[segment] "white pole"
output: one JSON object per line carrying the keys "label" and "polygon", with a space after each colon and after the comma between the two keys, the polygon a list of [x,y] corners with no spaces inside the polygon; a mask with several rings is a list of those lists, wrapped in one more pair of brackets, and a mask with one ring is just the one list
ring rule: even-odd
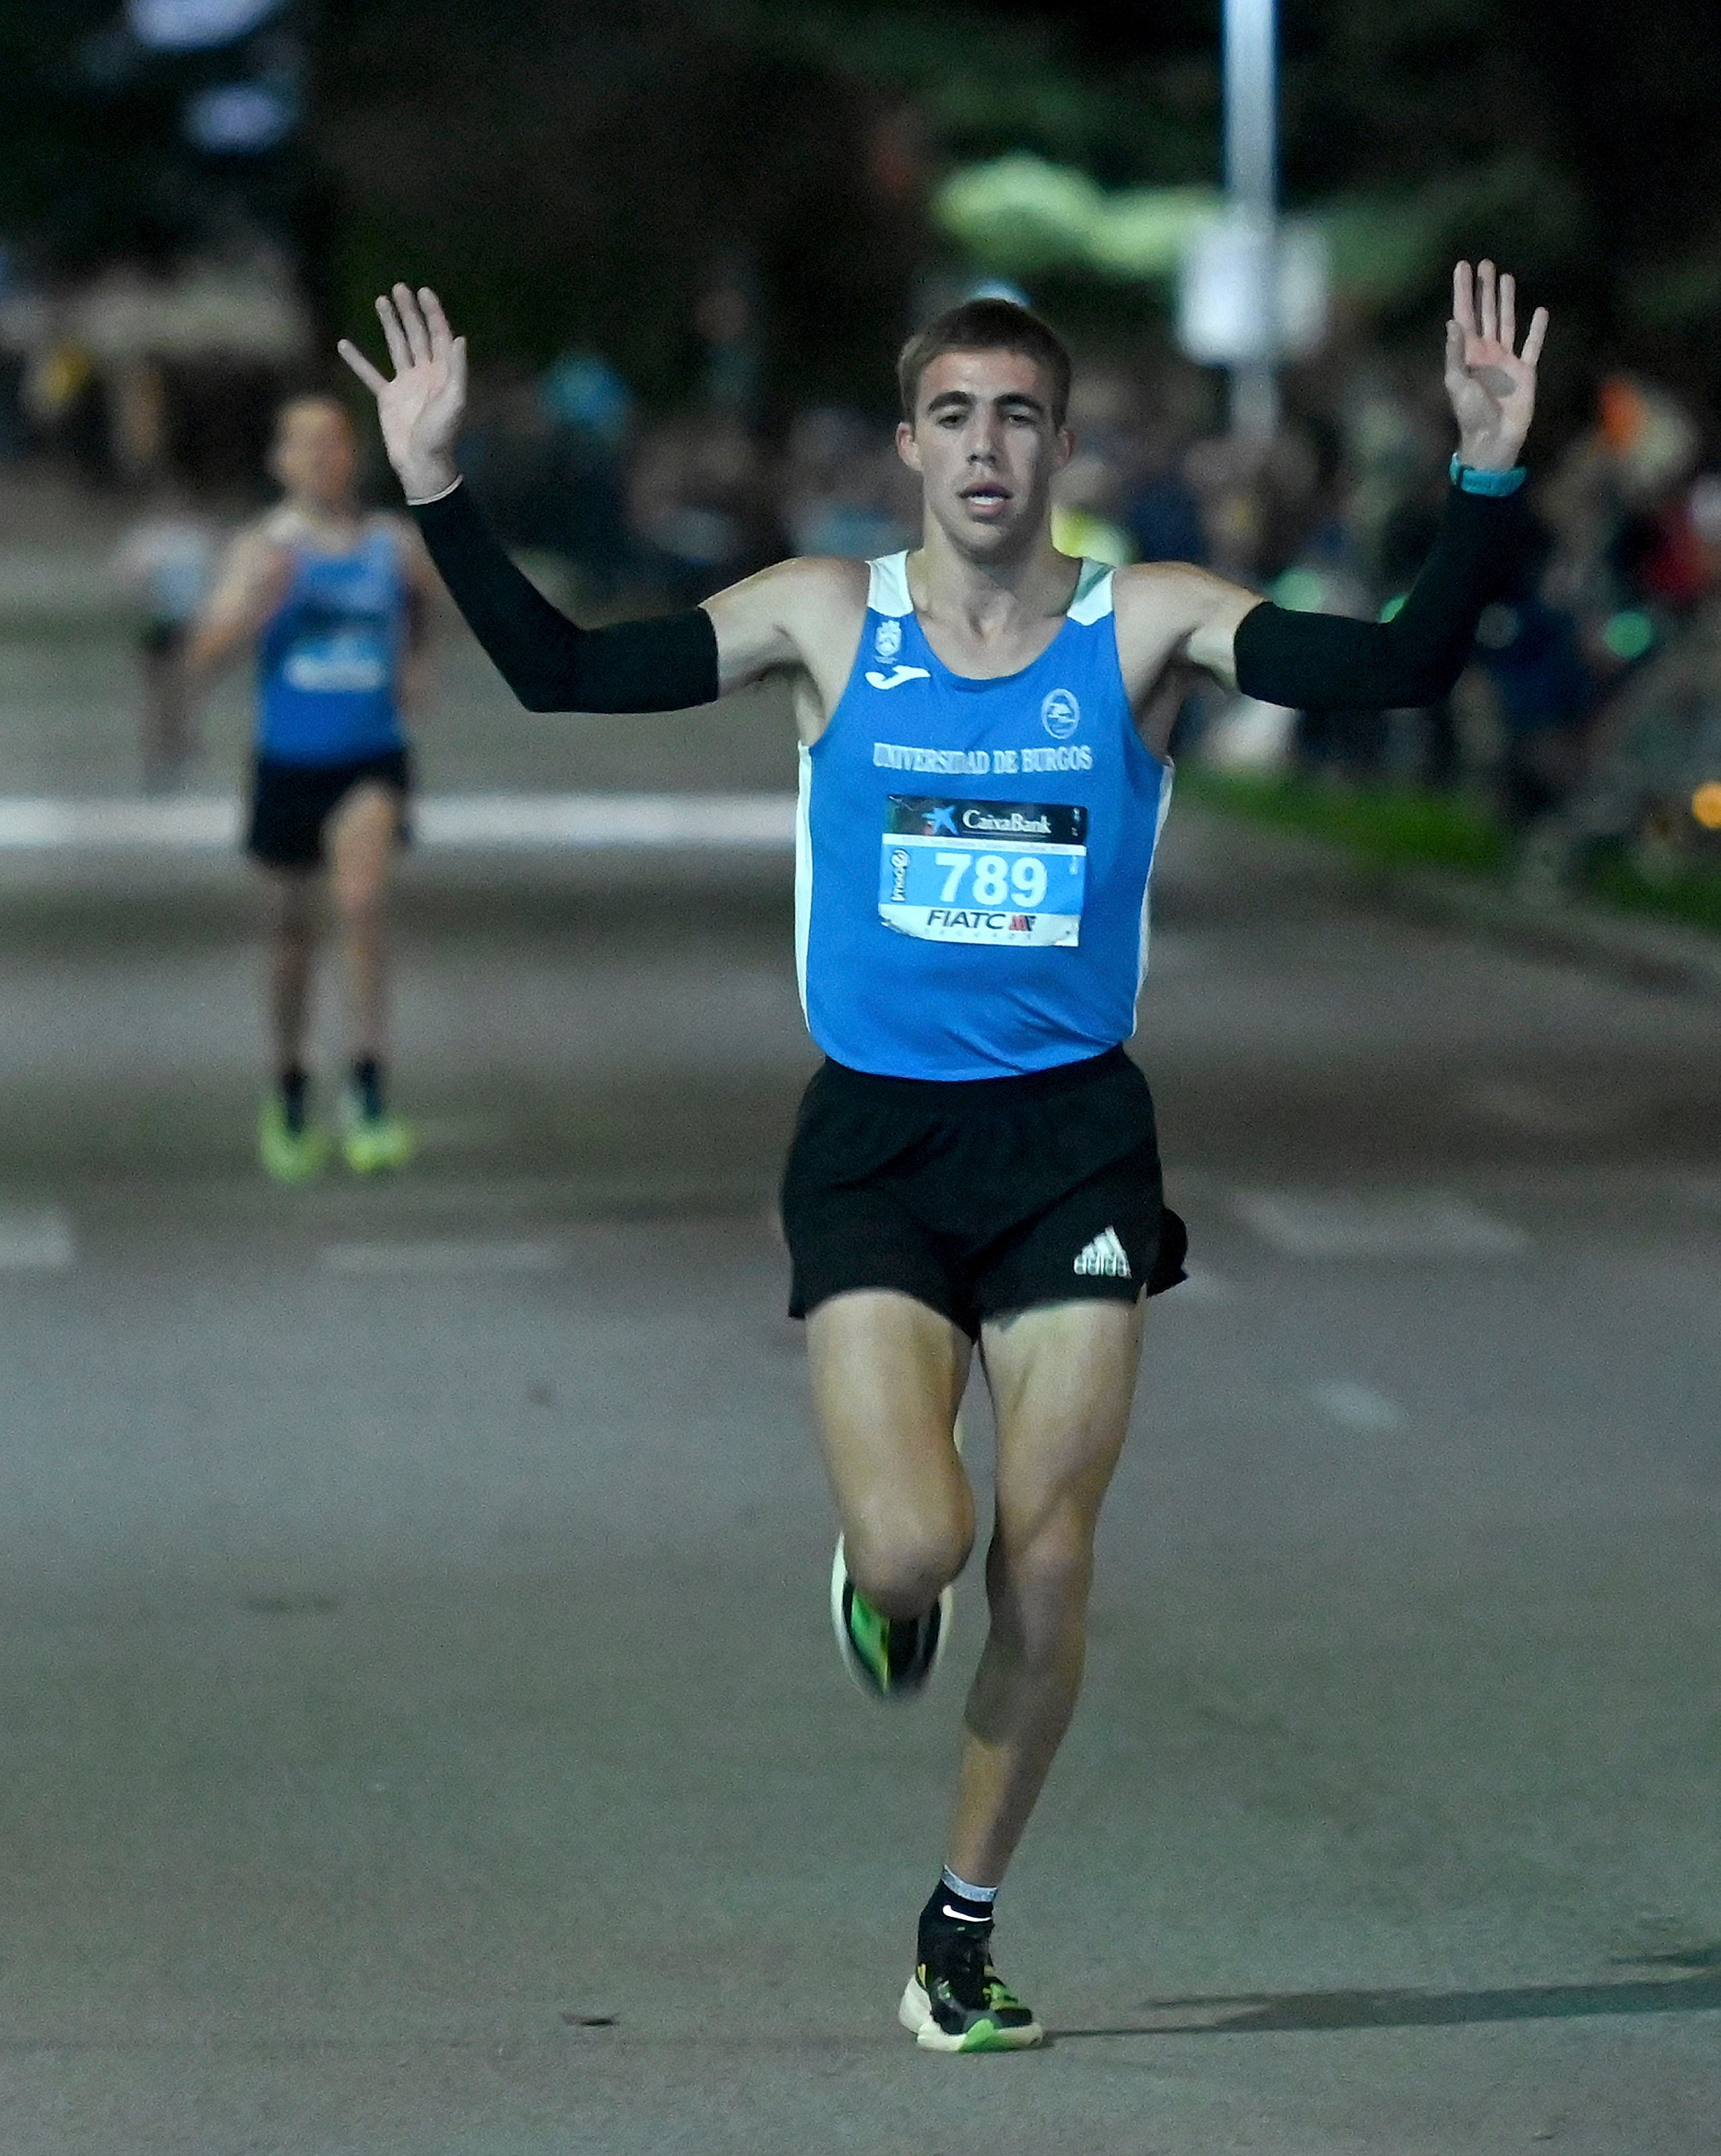
{"label": "white pole", "polygon": [[[1232,215],[1240,230],[1250,234],[1255,270],[1254,308],[1262,328],[1264,352],[1270,352],[1274,326],[1278,151],[1277,130],[1277,0],[1224,0],[1225,146],[1226,187]],[[1257,444],[1271,439],[1279,418],[1278,382],[1273,358],[1266,357],[1235,365],[1231,370],[1231,424],[1235,435]]]}

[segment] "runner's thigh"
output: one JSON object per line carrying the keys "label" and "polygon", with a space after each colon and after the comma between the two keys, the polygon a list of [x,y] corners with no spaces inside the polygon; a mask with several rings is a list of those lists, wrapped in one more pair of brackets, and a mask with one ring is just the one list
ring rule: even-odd
{"label": "runner's thigh", "polygon": [[954,1443],[953,1428],[972,1357],[972,1344],[959,1328],[925,1304],[895,1290],[861,1290],[833,1296],[817,1304],[807,1318],[809,1359],[821,1445],[845,1535],[862,1531],[891,1538],[931,1529],[963,1539],[973,1532],[972,1496]]}
{"label": "runner's thigh", "polygon": [[331,814],[326,827],[326,842],[332,878],[336,886],[358,896],[374,892],[383,884],[399,827],[400,797],[396,788],[374,780],[353,787]]}
{"label": "runner's thigh", "polygon": [[999,1530],[1008,1542],[1030,1542],[1061,1516],[1063,1526],[1091,1532],[1125,1440],[1140,1356],[1145,1304],[1093,1299],[1040,1305],[985,1322],[981,1348],[997,1424],[996,1489]]}

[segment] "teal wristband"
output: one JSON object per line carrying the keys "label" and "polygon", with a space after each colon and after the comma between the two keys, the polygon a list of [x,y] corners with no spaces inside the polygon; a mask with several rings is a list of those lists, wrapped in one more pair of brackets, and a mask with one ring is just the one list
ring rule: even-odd
{"label": "teal wristband", "polygon": [[1450,479],[1464,491],[1476,495],[1498,498],[1512,495],[1522,487],[1527,478],[1526,468],[1518,466],[1501,471],[1482,470],[1464,465],[1456,452],[1450,465]]}

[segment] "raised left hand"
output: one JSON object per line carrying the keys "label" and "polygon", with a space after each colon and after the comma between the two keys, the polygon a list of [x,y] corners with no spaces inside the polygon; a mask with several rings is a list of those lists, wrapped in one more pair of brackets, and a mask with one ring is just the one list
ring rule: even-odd
{"label": "raised left hand", "polygon": [[1456,265],[1453,280],[1453,317],[1447,326],[1444,382],[1460,429],[1460,457],[1465,464],[1481,470],[1505,470],[1516,465],[1533,414],[1537,367],[1550,320],[1545,308],[1536,309],[1520,354],[1517,350],[1516,287],[1512,275],[1498,275],[1494,264],[1484,260],[1474,275],[1467,261]]}

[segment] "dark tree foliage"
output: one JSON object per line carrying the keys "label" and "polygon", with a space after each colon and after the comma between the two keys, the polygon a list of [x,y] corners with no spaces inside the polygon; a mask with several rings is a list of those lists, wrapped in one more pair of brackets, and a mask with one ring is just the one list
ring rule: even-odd
{"label": "dark tree foliage", "polygon": [[[0,234],[51,274],[116,258],[162,259],[218,229],[220,203],[297,237],[326,326],[360,326],[378,282],[400,273],[441,283],[485,361],[538,362],[573,343],[596,346],[655,398],[683,394],[697,370],[693,300],[722,262],[742,263],[768,315],[768,404],[877,394],[917,275],[932,257],[917,186],[943,155],[970,159],[1025,146],[1117,185],[1214,180],[1219,176],[1217,0],[295,0],[311,31],[316,71],[308,136],[270,168],[224,177],[186,157],[177,128],[187,66],[112,69],[116,0],[42,0],[0,8]],[[1636,363],[1721,407],[1721,35],[1710,0],[1284,0],[1286,185],[1293,203],[1393,190],[1439,208],[1439,248],[1497,251],[1560,311],[1550,372],[1577,398],[1597,367]],[[1443,304],[1434,256],[1421,296],[1385,327],[1422,335]],[[923,116],[919,150],[904,111]]]}
{"label": "dark tree foliage", "polygon": [[747,44],[653,0],[336,0],[324,13],[319,147],[341,190],[339,278],[352,324],[362,334],[370,295],[394,276],[438,285],[481,358],[540,361],[576,344],[601,350],[648,396],[668,399],[687,391],[698,368],[694,305],[712,277],[734,273],[753,287],[765,321],[766,412],[822,398],[879,399],[906,317],[919,238],[915,205],[893,186],[883,138],[890,107],[876,91],[807,57]]}
{"label": "dark tree foliage", "polygon": [[172,116],[157,97],[126,86],[126,95],[93,79],[86,63],[107,11],[89,0],[39,0],[39,5],[0,8],[0,132],[6,151],[0,161],[0,232],[13,241],[25,240],[49,267],[69,266],[121,253],[150,255],[167,244],[158,213],[160,143],[171,136]]}
{"label": "dark tree foliage", "polygon": [[1417,187],[1464,170],[1517,167],[1518,183],[1503,188],[1494,215],[1481,217],[1473,242],[1518,264],[1564,318],[1560,346],[1593,366],[1632,361],[1666,373],[1713,403],[1721,395],[1721,17],[1706,0],[1287,0],[1287,169],[1292,188],[1307,198],[1374,184]]}

